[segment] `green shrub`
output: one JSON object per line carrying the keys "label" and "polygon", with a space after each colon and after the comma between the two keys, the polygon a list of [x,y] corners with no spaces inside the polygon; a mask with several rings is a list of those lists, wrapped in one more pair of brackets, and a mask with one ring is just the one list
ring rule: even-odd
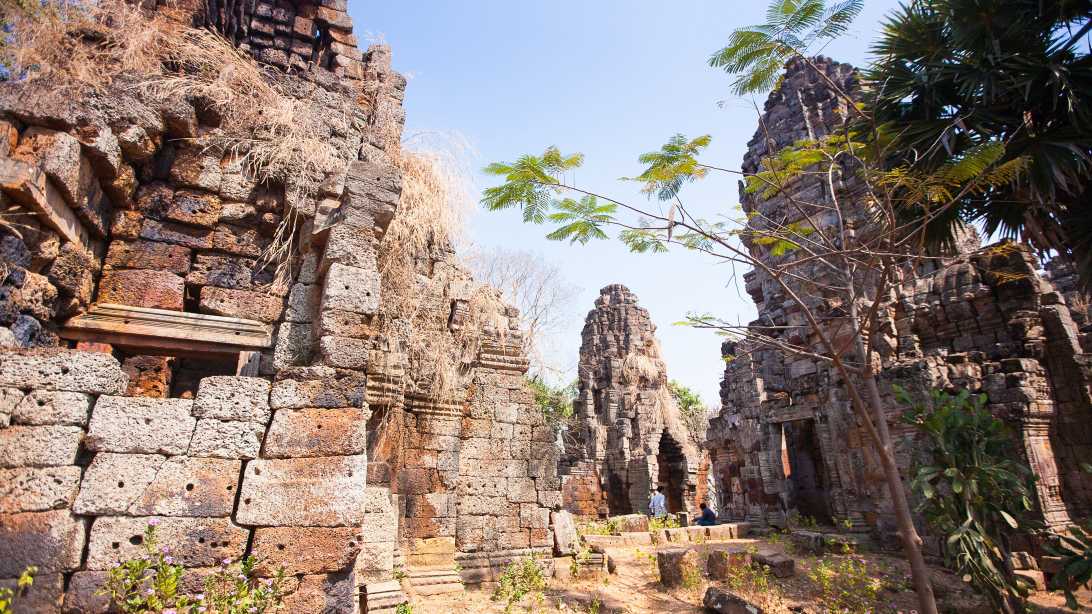
{"label": "green shrub", "polygon": [[23,571],[18,578],[16,589],[5,588],[0,588],[0,614],[12,614],[16,598],[24,596],[34,582],[34,576],[38,570],[37,566],[28,566]]}
{"label": "green shrub", "polygon": [[542,600],[546,582],[542,568],[534,555],[511,562],[506,568],[501,577],[498,585],[493,594],[493,599],[505,602],[504,612],[508,613],[512,611],[513,607],[526,597],[530,596],[532,602],[528,609],[529,612]]}
{"label": "green shrub", "polygon": [[578,532],[583,535],[616,535],[620,534],[620,526],[618,520],[613,518],[609,518],[602,521],[594,521],[583,523],[578,526]]}
{"label": "green shrub", "polygon": [[413,606],[408,603],[402,603],[397,606],[395,614],[413,614]]}
{"label": "green shrub", "polygon": [[[1079,587],[1092,587],[1092,522],[1084,528],[1075,525],[1069,528],[1068,534],[1060,534],[1046,544],[1047,550],[1053,555],[1062,557],[1061,569],[1052,580],[1052,588],[1064,591],[1068,608],[1075,610],[1080,609],[1074,593]],[[1092,465],[1082,462],[1082,468],[1085,472],[1092,473]]]}
{"label": "green shrub", "polygon": [[820,559],[807,575],[820,592],[819,602],[834,614],[868,614],[875,611],[875,603],[883,586],[881,581],[871,576],[864,562],[848,557],[835,562]]}
{"label": "green shrub", "polygon": [[110,570],[107,581],[98,594],[108,596],[112,605],[124,614],[262,614],[280,606],[283,598],[285,581],[283,568],[272,578],[260,580],[255,575],[256,559],[249,556],[234,564],[225,558],[218,570],[205,578],[203,593],[195,596],[179,594],[181,581],[186,570],[174,560],[169,547],[158,547],[154,520],[145,529],[142,544],[145,552],[143,556],[122,562]]}
{"label": "green shrub", "polygon": [[651,517],[649,521],[649,529],[653,531],[661,529],[681,528],[677,517],[672,515],[668,515],[660,518]]}

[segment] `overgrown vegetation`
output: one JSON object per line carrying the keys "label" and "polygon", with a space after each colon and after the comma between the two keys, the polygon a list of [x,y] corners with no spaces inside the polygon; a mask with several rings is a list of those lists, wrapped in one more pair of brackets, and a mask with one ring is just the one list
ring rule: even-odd
{"label": "overgrown vegetation", "polygon": [[[1069,527],[1068,532],[1055,536],[1055,539],[1046,543],[1046,550],[1056,556],[1062,557],[1060,570],[1052,579],[1052,587],[1063,591],[1069,608],[1075,610],[1080,609],[1074,592],[1082,587],[1092,589],[1092,520],[1083,528],[1076,525]],[[1092,474],[1092,464],[1082,463],[1081,467],[1084,472]]]}
{"label": "overgrown vegetation", "polygon": [[543,592],[546,587],[546,580],[541,566],[535,556],[527,556],[512,562],[505,569],[493,594],[493,600],[502,601],[505,605],[505,612],[508,613],[525,598],[529,598],[530,602],[527,606],[527,611],[533,611],[543,599]]}
{"label": "overgrown vegetation", "polygon": [[181,594],[180,590],[185,568],[176,562],[169,547],[159,547],[154,520],[145,528],[142,543],[145,555],[122,562],[109,571],[106,583],[99,592],[110,599],[111,605],[125,614],[262,614],[281,607],[286,579],[282,568],[271,578],[259,579],[255,572],[257,560],[249,556],[236,563],[225,559],[217,570],[207,576],[204,581],[204,592],[196,595]]}
{"label": "overgrown vegetation", "polygon": [[614,518],[609,518],[599,521],[593,521],[582,523],[578,525],[578,532],[583,535],[620,535],[620,526],[618,520]]}
{"label": "overgrown vegetation", "polygon": [[1014,573],[1010,560],[1010,535],[1015,531],[1033,529],[1027,513],[1032,511],[1032,472],[1021,460],[1012,435],[1002,422],[988,411],[986,395],[971,395],[966,389],[954,394],[934,390],[928,403],[914,405],[905,390],[897,389],[900,401],[913,406],[904,416],[905,421],[927,436],[930,444],[928,463],[916,468],[911,486],[922,498],[917,510],[923,513],[931,527],[946,537],[944,552],[946,563],[990,600],[999,612],[1023,612],[1031,583]]}
{"label": "overgrown vegetation", "polygon": [[543,413],[547,421],[552,424],[560,424],[565,422],[573,416],[573,402],[577,393],[578,382],[574,381],[565,386],[560,387],[552,385],[539,376],[532,376],[527,380],[533,392],[535,404]]}
{"label": "overgrown vegetation", "polygon": [[38,570],[37,566],[27,566],[20,574],[16,582],[16,588],[0,587],[0,614],[13,614],[15,605],[17,600],[23,598],[33,585],[34,581],[34,577]]}
{"label": "overgrown vegetation", "polygon": [[699,393],[694,391],[675,380],[669,380],[668,388],[680,412],[683,423],[691,439],[696,445],[701,446],[704,442],[706,430],[708,426],[708,416],[707,409]]}
{"label": "overgrown vegetation", "polygon": [[669,529],[680,528],[680,524],[676,516],[670,514],[662,517],[649,517],[649,527],[650,531],[654,531],[664,529]]}
{"label": "overgrown vegetation", "polygon": [[842,557],[835,560],[819,559],[809,572],[808,577],[816,586],[819,592],[819,601],[830,612],[840,614],[867,614],[876,611],[878,598],[883,585],[881,581],[871,575],[865,563],[851,557]]}

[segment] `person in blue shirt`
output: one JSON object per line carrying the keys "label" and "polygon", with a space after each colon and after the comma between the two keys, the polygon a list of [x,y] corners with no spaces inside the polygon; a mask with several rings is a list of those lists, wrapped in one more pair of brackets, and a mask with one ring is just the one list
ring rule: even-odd
{"label": "person in blue shirt", "polygon": [[713,510],[704,502],[700,503],[701,515],[697,523],[700,526],[712,526],[716,524],[717,516]]}
{"label": "person in blue shirt", "polygon": [[667,514],[665,497],[658,487],[653,487],[653,494],[650,500],[649,507],[650,512],[653,517],[660,518],[665,517]]}

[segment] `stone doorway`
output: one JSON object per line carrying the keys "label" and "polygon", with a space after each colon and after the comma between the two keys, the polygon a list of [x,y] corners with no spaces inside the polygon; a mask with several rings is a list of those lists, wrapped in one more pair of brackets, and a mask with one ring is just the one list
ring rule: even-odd
{"label": "stone doorway", "polygon": [[629,484],[623,479],[613,470],[607,470],[606,489],[607,506],[609,511],[609,515],[620,515],[629,514],[635,512],[632,508],[629,496]]}
{"label": "stone doorway", "polygon": [[783,459],[787,459],[784,468],[788,484],[788,509],[794,509],[802,516],[809,516],[821,524],[833,525],[828,497],[829,487],[814,419],[804,419],[782,423]]}
{"label": "stone doorway", "polygon": [[658,468],[657,475],[657,482],[660,489],[665,495],[668,513],[675,513],[687,511],[684,500],[684,494],[687,476],[686,461],[681,445],[677,442],[665,431],[660,438],[658,453],[656,459]]}

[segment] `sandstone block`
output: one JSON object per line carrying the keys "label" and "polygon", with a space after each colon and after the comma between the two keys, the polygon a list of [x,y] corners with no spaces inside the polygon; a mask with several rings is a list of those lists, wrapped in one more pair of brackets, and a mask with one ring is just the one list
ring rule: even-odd
{"label": "sandstone block", "polygon": [[700,559],[697,552],[684,548],[660,550],[657,555],[657,565],[659,570],[661,582],[665,587],[675,587],[682,586],[695,576],[700,580]]}
{"label": "sandstone block", "polygon": [[134,124],[127,127],[117,134],[119,146],[126,159],[135,162],[141,162],[153,156],[158,148],[156,140],[149,136],[143,127]]}
{"label": "sandstone block", "polygon": [[111,355],[99,352],[88,352],[52,349],[27,351],[9,350],[0,352],[0,385],[29,389],[62,390],[95,394],[122,394],[127,386],[127,379],[118,362]]}
{"label": "sandstone block", "polygon": [[271,415],[269,402],[270,390],[270,383],[263,379],[254,377],[214,376],[202,378],[193,406],[193,415],[200,417],[268,424]]}
{"label": "sandstone block", "polygon": [[117,177],[121,163],[121,151],[118,140],[110,128],[104,125],[91,124],[77,128],[76,137],[83,147],[83,152],[89,161],[96,174],[103,179],[108,180]]}
{"label": "sandstone block", "polygon": [[272,273],[266,270],[257,270],[257,261],[253,259],[213,254],[198,254],[186,279],[188,284],[245,290],[254,290],[261,286],[270,284],[273,280]]}
{"label": "sandstone block", "polygon": [[364,339],[357,339],[345,337],[322,336],[319,340],[319,349],[324,364],[339,368],[362,370],[366,368],[371,347],[373,341]]}
{"label": "sandstone block", "polygon": [[207,458],[174,457],[168,458],[157,455],[134,455],[102,453],[97,455],[87,471],[73,511],[87,515],[107,515],[225,517],[231,514],[241,461]]}
{"label": "sandstone block", "polygon": [[107,269],[103,274],[99,288],[99,302],[182,311],[183,307],[184,293],[184,281],[182,277],[168,271]]}
{"label": "sandstone block", "polygon": [[369,338],[377,335],[377,326],[374,316],[334,310],[320,311],[319,320],[319,330],[323,336],[330,336],[360,338]]}
{"label": "sandstone block", "polygon": [[577,532],[575,523],[571,514],[567,511],[555,511],[550,513],[550,523],[553,529],[554,541],[554,552],[555,556],[568,556],[575,555],[579,549],[579,535]]}
{"label": "sandstone block", "polygon": [[190,414],[193,401],[181,399],[132,398],[104,396],[99,398],[92,416],[86,442],[89,449],[101,452],[164,454],[184,454],[188,448],[196,421]]}
{"label": "sandstone block", "polygon": [[324,256],[327,261],[344,265],[371,270],[377,269],[375,237],[370,227],[362,228],[352,224],[337,223],[330,229]]}
{"label": "sandstone block", "polygon": [[112,241],[109,247],[104,266],[111,268],[137,268],[167,271],[181,275],[185,275],[190,269],[191,250],[181,246],[147,241]]}
{"label": "sandstone block", "polygon": [[170,178],[175,185],[182,187],[194,188],[216,193],[219,189],[222,176],[219,158],[197,147],[187,147],[179,150],[171,167]]}
{"label": "sandstone block", "polygon": [[276,412],[265,443],[263,457],[270,458],[331,456],[363,454],[367,444],[367,422],[370,412],[362,408],[333,408],[281,409]]}
{"label": "sandstone block", "polygon": [[220,198],[213,194],[191,190],[182,189],[174,193],[173,198],[163,215],[167,220],[209,228],[213,227],[219,220],[222,208]]}
{"label": "sandstone block", "polygon": [[379,275],[377,271],[333,263],[328,270],[322,298],[322,311],[332,309],[364,314],[373,314],[379,309]]}
{"label": "sandstone block", "polygon": [[108,572],[84,571],[74,573],[71,577],[68,588],[64,597],[64,610],[66,614],[98,614],[109,611],[110,601],[109,596],[99,594],[99,590],[103,587],[108,579]]}
{"label": "sandstone block", "polygon": [[113,216],[111,223],[111,234],[113,239],[136,239],[140,237],[144,220],[143,216],[140,212],[124,210],[115,210]]}
{"label": "sandstone block", "polygon": [[271,574],[281,567],[288,575],[333,573],[346,569],[352,564],[360,549],[360,530],[350,527],[327,528],[305,527],[278,527],[274,528],[259,528],[255,530],[251,553],[260,560],[259,574]]}
{"label": "sandstone block", "polygon": [[360,407],[364,404],[366,379],[361,373],[331,375],[324,379],[306,380],[283,379],[274,383],[270,396],[270,405],[275,408],[342,407]]}
{"label": "sandstone block", "polygon": [[81,468],[74,466],[62,467],[0,469],[0,514],[41,511],[65,508],[69,507],[74,499],[81,479]]}
{"label": "sandstone block", "polygon": [[17,424],[28,425],[57,425],[86,426],[89,418],[93,397],[84,393],[64,391],[34,390],[25,396],[11,411],[12,421]]}
{"label": "sandstone block", "polygon": [[283,322],[278,326],[273,356],[274,369],[280,370],[289,367],[310,364],[316,341],[314,328],[311,323]]}
{"label": "sandstone block", "polygon": [[775,552],[760,552],[752,556],[753,561],[758,564],[769,567],[771,572],[774,576],[779,578],[792,577],[795,573],[795,560],[783,554]]}
{"label": "sandstone block", "polygon": [[0,577],[18,577],[25,567],[31,565],[37,566],[42,573],[72,571],[79,568],[86,532],[86,521],[74,516],[67,510],[9,514],[0,514]]}
{"label": "sandstone block", "polygon": [[257,458],[265,432],[265,427],[262,423],[250,422],[224,421],[208,418],[198,420],[188,453],[189,456],[235,459],[250,459]]}
{"label": "sandstone block", "polygon": [[268,239],[259,235],[257,229],[226,224],[218,224],[212,233],[212,248],[219,251],[238,256],[256,258],[260,256],[265,248],[269,243]]}
{"label": "sandstone block", "polygon": [[207,286],[201,289],[199,308],[202,313],[268,322],[276,322],[280,317],[283,310],[283,298],[250,291]]}
{"label": "sandstone block", "polygon": [[74,207],[85,197],[90,185],[94,180],[94,173],[88,160],[82,156],[79,140],[69,134],[31,125],[22,135],[19,145],[13,153],[12,157],[41,167],[69,204]]}
{"label": "sandstone block", "polygon": [[177,563],[187,567],[215,567],[224,559],[236,560],[243,554],[249,531],[233,524],[228,518],[110,517],[98,517],[91,527],[86,569],[95,571],[108,570],[121,561],[137,557],[143,554],[143,534],[152,518],[157,520],[157,538],[161,544],[171,546],[171,555]]}
{"label": "sandstone block", "polygon": [[322,288],[319,284],[307,284],[297,283],[292,286],[289,295],[285,320],[292,322],[311,322],[317,318]]}
{"label": "sandstone block", "polygon": [[305,575],[299,578],[299,585],[296,590],[285,596],[284,603],[285,612],[328,612],[333,613],[352,612],[354,604],[358,599],[354,594],[356,589],[353,584],[353,577],[349,574]]}
{"label": "sandstone block", "polygon": [[137,178],[134,168],[127,164],[121,164],[117,175],[111,180],[102,182],[102,189],[115,208],[128,209],[133,209],[133,197],[137,188]]}
{"label": "sandstone block", "polygon": [[751,565],[751,555],[747,552],[732,551],[724,547],[716,547],[711,549],[706,564],[706,571],[711,579],[722,580],[728,579],[738,572],[739,568]]}
{"label": "sandstone block", "polygon": [[172,222],[164,222],[145,218],[142,223],[139,236],[147,240],[176,244],[193,249],[211,249],[213,245],[213,234],[209,229],[184,225]]}
{"label": "sandstone block", "polygon": [[14,426],[0,430],[0,467],[6,468],[63,466],[75,464],[80,442],[83,436],[82,428],[73,426]]}
{"label": "sandstone block", "polygon": [[355,526],[361,523],[364,512],[366,460],[363,456],[261,460],[251,461],[245,470],[240,501],[236,515],[237,521],[244,525],[275,526]]}

